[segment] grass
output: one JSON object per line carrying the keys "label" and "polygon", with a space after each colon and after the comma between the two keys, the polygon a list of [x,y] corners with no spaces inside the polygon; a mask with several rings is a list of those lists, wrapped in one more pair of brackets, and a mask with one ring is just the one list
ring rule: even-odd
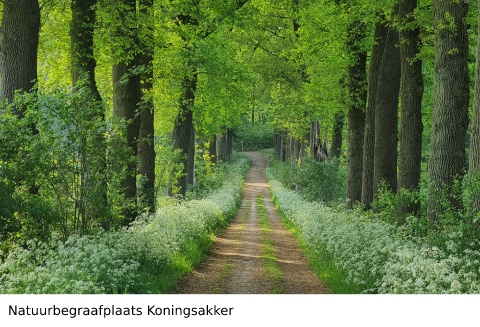
{"label": "grass", "polygon": [[285,227],[297,240],[302,250],[307,256],[310,266],[321,280],[324,281],[327,286],[333,294],[359,294],[363,289],[357,285],[347,282],[348,278],[347,279],[348,274],[336,264],[333,256],[325,250],[326,251],[321,251],[320,255],[314,253],[306,244],[302,238],[300,232],[293,223],[284,216],[279,209],[282,223]]}
{"label": "grass", "polygon": [[192,271],[194,267],[204,259],[205,254],[213,243],[215,237],[212,235],[209,237],[204,237],[199,241],[189,241],[185,248],[188,248],[188,251],[175,253],[169,265],[165,267],[162,271],[144,271],[142,278],[147,285],[148,293],[155,294],[162,294],[167,293],[175,286],[179,279]]}
{"label": "grass", "polygon": [[256,201],[257,211],[259,219],[260,227],[262,231],[263,238],[262,242],[263,246],[263,252],[262,257],[264,261],[264,268],[266,272],[270,279],[274,282],[275,286],[271,293],[285,293],[281,288],[284,278],[283,272],[278,265],[278,261],[275,255],[275,248],[272,240],[270,236],[272,232],[266,208],[264,201],[262,197],[257,197]]}

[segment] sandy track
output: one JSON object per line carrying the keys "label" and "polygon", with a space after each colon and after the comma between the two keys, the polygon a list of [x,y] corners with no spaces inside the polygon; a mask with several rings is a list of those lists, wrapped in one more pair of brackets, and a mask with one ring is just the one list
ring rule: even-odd
{"label": "sandy track", "polygon": [[[241,206],[231,223],[217,238],[206,258],[196,267],[192,273],[181,280],[171,293],[184,294],[210,294],[214,293],[231,294],[262,294],[277,293],[302,294],[322,294],[330,292],[309,267],[306,257],[300,249],[296,240],[282,225],[278,214],[271,200],[265,173],[267,158],[256,151],[245,153],[252,161],[252,165],[246,177]],[[271,231],[268,236],[273,246],[278,268],[282,271],[283,275],[281,282],[273,280],[266,272],[263,258],[265,233],[260,229],[257,205],[257,198],[262,198],[267,210]]]}

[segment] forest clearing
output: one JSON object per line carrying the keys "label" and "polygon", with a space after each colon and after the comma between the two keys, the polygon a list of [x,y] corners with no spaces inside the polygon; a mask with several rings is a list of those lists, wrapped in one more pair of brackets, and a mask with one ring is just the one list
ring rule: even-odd
{"label": "forest clearing", "polygon": [[168,294],[172,293],[239,294],[480,294],[480,60],[479,3],[463,0],[357,0],[1,0],[0,9],[0,294]]}

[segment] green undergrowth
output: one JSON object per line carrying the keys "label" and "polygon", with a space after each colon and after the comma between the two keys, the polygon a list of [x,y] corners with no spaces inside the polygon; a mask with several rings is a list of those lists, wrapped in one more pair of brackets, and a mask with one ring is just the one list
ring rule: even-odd
{"label": "green undergrowth", "polygon": [[334,257],[323,246],[323,249],[319,248],[315,253],[302,238],[301,231],[282,213],[280,213],[281,221],[284,226],[297,240],[302,250],[306,255],[309,261],[311,267],[319,277],[328,287],[333,294],[356,294],[361,292],[362,288],[352,283],[347,282],[348,278],[347,272],[336,264]]}
{"label": "green undergrowth", "polygon": [[278,265],[277,260],[275,253],[275,248],[273,242],[271,238],[271,233],[272,233],[267,211],[262,197],[257,197],[256,202],[258,216],[261,229],[262,233],[262,238],[263,252],[262,257],[264,261],[264,268],[266,272],[269,277],[274,283],[276,287],[271,291],[274,293],[283,293],[283,290],[281,288],[284,278],[283,272]]}
{"label": "green undergrowth", "polygon": [[179,277],[189,272],[201,260],[213,241],[215,233],[226,226],[235,213],[240,203],[245,172],[249,169],[248,158],[241,157],[231,164],[222,187],[208,194],[205,198],[162,207],[152,214],[140,216],[130,228],[86,236],[73,236],[64,241],[52,239],[48,242],[29,241],[25,247],[19,247],[9,253],[8,257],[0,264],[0,293],[35,294],[55,294],[144,293],[166,293],[173,287]]}
{"label": "green undergrowth", "polygon": [[266,124],[257,122],[253,124],[249,122],[235,128],[234,149],[238,151],[256,151],[261,149],[270,148],[274,146],[273,142],[274,138],[274,130],[273,126]]}
{"label": "green undergrowth", "polygon": [[414,241],[405,238],[403,233],[397,227],[382,221],[374,221],[360,210],[347,211],[342,208],[337,209],[328,207],[322,203],[306,201],[300,194],[285,187],[275,179],[270,168],[266,170],[275,202],[280,211],[295,229],[297,236],[302,242],[320,275],[334,293],[404,293],[409,294],[480,293],[480,251],[469,249],[461,251],[454,250],[458,247],[454,234],[445,246],[451,249],[447,251],[418,240]]}

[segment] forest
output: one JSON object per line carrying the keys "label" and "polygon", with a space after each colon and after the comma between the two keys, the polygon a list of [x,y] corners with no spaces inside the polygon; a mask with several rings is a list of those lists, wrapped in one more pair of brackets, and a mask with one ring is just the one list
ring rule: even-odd
{"label": "forest", "polygon": [[240,205],[244,179],[250,163],[243,151],[260,151],[270,158],[266,172],[275,206],[303,245],[318,274],[334,293],[480,293],[480,47],[480,15],[478,3],[462,0],[157,0],[0,0],[0,293],[166,293],[201,260],[213,241],[214,235],[227,226]]}

